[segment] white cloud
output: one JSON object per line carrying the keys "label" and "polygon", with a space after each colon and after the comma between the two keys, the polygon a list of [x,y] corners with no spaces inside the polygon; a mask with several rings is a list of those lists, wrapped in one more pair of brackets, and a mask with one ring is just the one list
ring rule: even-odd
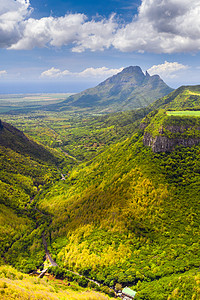
{"label": "white cloud", "polygon": [[181,64],[177,62],[168,62],[166,60],[164,64],[156,65],[152,66],[148,71],[150,74],[151,75],[158,74],[162,77],[169,78],[173,78],[177,75],[175,73],[181,70],[185,70],[188,69],[188,66]]}
{"label": "white cloud", "polygon": [[143,0],[141,5],[139,8],[139,15],[133,19],[133,21],[117,31],[113,43],[114,47],[122,51],[142,51],[158,53],[166,53],[198,51],[200,50],[200,1],[198,0]]}
{"label": "white cloud", "polygon": [[23,33],[24,24],[24,20],[28,17],[32,10],[30,6],[29,0],[15,0],[17,1],[11,0],[0,0],[0,47],[2,48],[6,48],[16,43],[22,37]]}
{"label": "white cloud", "polygon": [[89,68],[88,68],[79,73],[73,73],[76,75],[82,77],[100,77],[111,76],[120,72],[123,70],[123,67],[118,69],[110,69],[106,67],[96,68],[91,68],[93,67]]}
{"label": "white cloud", "polygon": [[110,69],[106,67],[96,68],[90,67],[92,68],[87,68],[84,70],[80,72],[71,72],[68,70],[61,71],[60,69],[57,69],[53,67],[52,68],[41,73],[40,77],[46,78],[44,77],[55,78],[62,77],[67,75],[72,76],[85,78],[84,77],[88,78],[87,77],[93,78],[96,77],[102,78],[106,77],[111,76],[120,72],[124,69],[123,68],[115,69]]}
{"label": "white cloud", "polygon": [[0,70],[0,77],[6,75],[7,73],[7,71],[5,70]]}
{"label": "white cloud", "polygon": [[107,20],[103,19],[99,21],[91,20],[93,21],[86,21],[87,17],[83,14],[69,14],[62,17],[56,18],[50,17],[37,20],[32,18],[30,18],[23,23],[24,27],[22,37],[15,43],[9,49],[20,50],[24,49],[29,50],[35,47],[44,47],[48,45],[59,47],[70,44],[75,45],[72,49],[73,52],[82,52],[89,48],[92,51],[102,50],[111,46],[113,38],[113,34],[117,25],[114,21],[114,16]]}
{"label": "white cloud", "polygon": [[109,19],[97,17],[90,20],[83,14],[67,14],[61,17],[47,17],[39,19],[30,18],[31,9],[29,0],[0,0],[0,47],[18,50],[26,49],[28,50],[37,47],[46,47],[48,46],[61,47],[65,45],[70,45],[73,52],[82,52],[89,48],[92,51],[102,50],[113,47],[121,51],[131,51],[162,53],[187,52],[194,52],[200,50],[200,0],[142,0],[140,7],[138,9],[138,15],[134,16],[132,22],[122,25],[123,22],[113,15]]}
{"label": "white cloud", "polygon": [[38,20],[30,18],[24,22],[24,29],[22,38],[15,44],[14,44],[9,48],[12,49],[19,50],[24,49],[28,50],[37,47],[44,47],[49,44],[53,46],[60,47],[72,43],[76,42],[79,38],[79,33],[86,17],[82,14],[70,14],[63,17],[57,18],[50,17],[46,18],[42,18]]}
{"label": "white cloud", "polygon": [[54,78],[59,77],[61,73],[60,69],[57,69],[53,67],[52,68],[41,73],[41,77],[45,77]]}

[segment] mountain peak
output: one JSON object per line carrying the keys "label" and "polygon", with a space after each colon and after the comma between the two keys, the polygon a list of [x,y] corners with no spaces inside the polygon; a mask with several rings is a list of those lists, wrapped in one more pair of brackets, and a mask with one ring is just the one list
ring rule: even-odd
{"label": "mountain peak", "polygon": [[144,75],[141,68],[138,66],[130,66],[125,68],[120,72],[123,73],[142,73]]}
{"label": "mountain peak", "polygon": [[150,76],[147,71],[145,75],[142,70],[139,66],[130,66],[125,68],[120,72],[105,80],[95,87],[86,90],[82,92],[69,97],[68,99],[63,102],[56,104],[56,108],[64,110],[71,106],[79,108],[99,109],[103,112],[104,111],[108,112],[119,111],[130,109],[134,109],[144,107],[161,97],[167,95],[173,90],[162,81],[158,75]]}
{"label": "mountain peak", "polygon": [[149,73],[148,72],[147,70],[145,74],[146,75],[146,79],[147,78],[151,77]]}

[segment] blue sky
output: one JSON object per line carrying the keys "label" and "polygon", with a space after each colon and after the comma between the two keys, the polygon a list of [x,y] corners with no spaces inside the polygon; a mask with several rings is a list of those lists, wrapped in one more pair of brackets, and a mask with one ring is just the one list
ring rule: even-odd
{"label": "blue sky", "polygon": [[148,70],[150,74],[159,74],[166,83],[175,88],[181,85],[192,84],[200,84],[200,0],[140,0],[129,1],[111,0],[104,1],[79,0],[75,1],[69,0],[0,0],[0,93],[59,92],[78,92],[86,88],[94,86],[110,76],[119,72],[122,68],[132,65],[139,65],[143,71]]}

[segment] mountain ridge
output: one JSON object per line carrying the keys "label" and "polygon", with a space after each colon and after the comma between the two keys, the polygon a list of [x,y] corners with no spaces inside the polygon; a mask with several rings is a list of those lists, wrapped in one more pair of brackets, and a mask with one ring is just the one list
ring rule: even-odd
{"label": "mountain ridge", "polygon": [[50,110],[63,110],[68,109],[71,107],[76,107],[80,109],[86,108],[89,109],[98,109],[103,112],[112,112],[131,109],[139,108],[147,106],[155,100],[170,93],[173,89],[168,86],[160,77],[159,75],[150,76],[148,72],[144,74],[139,66],[130,66],[125,68],[120,72],[108,78],[93,88],[87,89],[77,94],[71,96],[67,99],[62,102],[55,105],[47,106],[46,105],[45,109]]}

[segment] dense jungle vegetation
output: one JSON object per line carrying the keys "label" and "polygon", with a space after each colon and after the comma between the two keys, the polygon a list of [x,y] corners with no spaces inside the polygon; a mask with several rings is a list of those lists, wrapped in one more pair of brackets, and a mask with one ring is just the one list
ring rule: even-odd
{"label": "dense jungle vegetation", "polygon": [[[41,236],[44,231],[47,241],[49,250],[60,268],[52,269],[52,273],[58,278],[72,282],[81,291],[69,270],[77,272],[102,284],[101,291],[109,293],[104,287],[114,287],[118,284],[131,287],[137,291],[136,299],[200,299],[199,251],[200,201],[200,145],[187,148],[180,146],[170,153],[153,153],[150,147],[145,147],[142,140],[145,126],[151,134],[159,133],[160,125],[186,124],[196,128],[192,133],[194,137],[199,125],[199,116],[171,117],[165,113],[171,109],[181,110],[185,107],[195,110],[200,106],[200,89],[184,87],[157,101],[149,107],[134,111],[98,116],[68,112],[53,113],[41,112],[31,113],[27,115],[2,115],[1,118],[21,130],[51,153],[48,160],[40,159],[40,155],[29,154],[10,147],[1,146],[1,173],[2,199],[0,219],[3,236],[1,262],[11,264],[20,271],[30,272],[43,265],[44,251]],[[14,270],[8,272],[7,267],[1,270],[3,293],[12,293],[17,280],[24,276],[24,280],[19,284],[27,291],[36,279],[30,279]],[[44,300],[48,291],[53,300],[55,288],[45,281],[38,281],[39,289],[44,290]],[[76,294],[71,292],[69,299],[105,299],[96,294]],[[93,287],[87,280],[78,285]],[[63,291],[59,291],[55,299],[62,299]],[[61,180],[60,172],[65,173],[65,180]],[[14,273],[14,277],[10,278],[9,272]],[[191,98],[196,92],[192,105]],[[182,107],[188,98],[188,104]]]}

